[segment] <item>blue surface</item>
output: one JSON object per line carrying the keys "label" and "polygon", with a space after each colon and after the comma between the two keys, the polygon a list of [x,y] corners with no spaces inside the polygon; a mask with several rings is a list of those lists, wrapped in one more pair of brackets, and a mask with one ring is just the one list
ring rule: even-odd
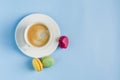
{"label": "blue surface", "polygon": [[[8,0],[1,0],[0,3],[0,80],[120,80],[120,75],[119,77],[120,71],[120,4],[120,0]],[[63,36],[64,35],[68,35],[70,39],[70,44],[68,49],[64,50],[58,48],[52,55],[55,59],[55,64],[53,67],[46,69],[39,73],[35,72],[32,67],[31,62],[32,59],[22,54],[17,47],[15,43],[14,36],[14,34],[16,26],[21,19],[25,16],[31,13],[37,13],[35,12],[46,14],[52,17],[56,20],[60,27]]]}

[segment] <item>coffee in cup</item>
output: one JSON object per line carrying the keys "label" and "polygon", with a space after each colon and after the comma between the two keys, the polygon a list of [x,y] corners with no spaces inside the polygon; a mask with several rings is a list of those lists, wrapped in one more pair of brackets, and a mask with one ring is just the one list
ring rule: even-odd
{"label": "coffee in cup", "polygon": [[40,23],[37,23],[30,25],[26,30],[25,36],[27,43],[31,45],[32,46],[36,47],[40,47],[45,46],[48,42],[50,38],[50,33],[48,27],[45,25]]}

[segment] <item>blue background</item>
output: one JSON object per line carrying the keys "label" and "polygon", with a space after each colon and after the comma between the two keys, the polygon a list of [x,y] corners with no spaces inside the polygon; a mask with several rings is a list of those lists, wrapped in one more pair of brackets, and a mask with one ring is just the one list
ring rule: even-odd
{"label": "blue background", "polygon": [[[120,0],[0,0],[0,80],[120,80],[120,4]],[[59,24],[61,31],[62,35],[66,35],[69,36],[70,40],[69,48],[64,50],[59,48],[52,54],[55,60],[55,64],[53,67],[46,69],[39,73],[34,71],[31,64],[32,59],[22,54],[22,53],[17,47],[14,38],[14,34],[16,26],[21,19],[25,16],[32,13],[41,13],[46,14],[52,17]]]}

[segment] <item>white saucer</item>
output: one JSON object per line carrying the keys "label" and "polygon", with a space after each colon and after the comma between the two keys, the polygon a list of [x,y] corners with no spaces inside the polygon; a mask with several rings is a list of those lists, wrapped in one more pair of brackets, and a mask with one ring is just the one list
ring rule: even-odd
{"label": "white saucer", "polygon": [[[58,45],[58,39],[60,36],[60,31],[58,26],[54,20],[50,17],[46,15],[42,14],[31,14],[27,16],[20,21],[16,29],[15,36],[16,43],[19,49],[26,55],[33,58],[39,58],[50,55],[52,53],[55,51]],[[51,35],[52,37],[49,43],[50,44],[48,44],[41,48],[31,47],[27,44],[24,38],[24,34],[25,30],[26,29],[28,25],[32,24],[35,23],[43,23],[47,25],[51,31],[52,32]]]}

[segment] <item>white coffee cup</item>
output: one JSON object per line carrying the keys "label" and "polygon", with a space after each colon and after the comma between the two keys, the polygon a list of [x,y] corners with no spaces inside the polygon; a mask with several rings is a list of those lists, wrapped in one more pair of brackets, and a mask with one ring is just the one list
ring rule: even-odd
{"label": "white coffee cup", "polygon": [[[51,41],[53,36],[52,35],[51,31],[52,33],[52,31],[49,27],[49,25],[42,23],[38,22],[40,23],[37,22],[35,23],[33,23],[29,25],[25,28],[24,35],[24,39],[26,43],[26,46],[25,44],[24,49],[35,48],[43,48],[50,44]],[[33,25],[35,24],[41,24],[45,25],[46,28],[47,26],[49,33],[50,36],[48,42],[47,40],[47,44],[46,42],[45,45],[38,47],[37,47],[30,43],[27,36],[28,32],[28,31],[32,26]]]}

